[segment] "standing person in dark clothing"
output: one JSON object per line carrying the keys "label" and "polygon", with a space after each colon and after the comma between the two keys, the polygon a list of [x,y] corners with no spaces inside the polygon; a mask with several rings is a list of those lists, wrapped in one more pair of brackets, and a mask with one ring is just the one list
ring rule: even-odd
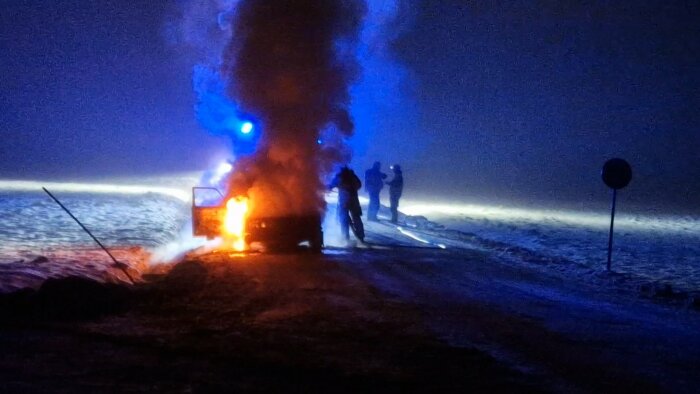
{"label": "standing person in dark clothing", "polygon": [[345,165],[334,178],[329,186],[330,189],[338,188],[338,198],[337,211],[342,233],[344,239],[349,240],[349,227],[352,227],[354,235],[361,241],[364,242],[364,228],[361,218],[362,212],[358,197],[358,191],[362,185],[361,181],[354,172]]}
{"label": "standing person in dark clothing", "polygon": [[365,175],[365,189],[369,195],[368,218],[369,221],[378,221],[377,214],[380,207],[380,192],[384,185],[384,179],[386,179],[387,175],[381,172],[381,163],[376,161],[371,169],[366,170]]}
{"label": "standing person in dark clothing", "polygon": [[399,200],[402,194],[403,186],[404,185],[403,180],[402,171],[400,165],[396,164],[391,167],[392,171],[393,169],[394,176],[392,180],[385,183],[390,186],[390,208],[392,216],[391,219],[391,223],[397,224],[398,220],[398,212]]}

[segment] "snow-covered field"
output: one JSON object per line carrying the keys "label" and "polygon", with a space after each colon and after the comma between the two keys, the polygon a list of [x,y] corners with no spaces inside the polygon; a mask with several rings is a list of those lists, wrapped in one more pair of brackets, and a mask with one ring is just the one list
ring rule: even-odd
{"label": "snow-covered field", "polygon": [[[0,293],[12,291],[27,287],[37,288],[48,278],[75,275],[103,281],[128,280],[119,270],[111,268],[112,261],[72,219],[52,200],[43,191],[5,190],[0,189],[0,210],[2,217],[0,224]],[[109,189],[96,193],[89,193],[64,186],[51,188],[53,192],[111,251],[119,261],[126,262],[136,270],[131,275],[136,275],[146,267],[150,258],[148,250],[167,243],[176,237],[188,219],[189,212],[186,205],[181,199],[160,193],[139,192]]]}
{"label": "snow-covered field", "polygon": [[[403,204],[403,211],[411,215],[422,215],[448,229],[457,230],[500,245],[504,254],[511,250],[538,255],[540,263],[546,260],[547,264],[543,269],[563,271],[571,275],[592,275],[605,271],[610,220],[609,212],[518,209],[513,207],[457,204],[429,204],[409,201]],[[669,284],[675,289],[694,292],[700,290],[700,217],[684,216],[630,214],[618,211],[615,222],[612,269],[615,273],[622,274],[640,284],[653,283],[664,285]]]}
{"label": "snow-covered field", "polygon": [[[58,198],[101,240],[107,245],[116,246],[131,246],[154,247],[166,243],[174,238],[188,219],[188,207],[184,202],[174,198],[153,193],[141,195],[114,194],[68,193],[55,193]],[[14,260],[32,255],[47,253],[57,249],[69,249],[73,247],[94,247],[93,241],[89,237],[58,205],[42,192],[0,192],[0,211],[3,217],[0,227],[0,261]]]}
{"label": "snow-covered field", "polygon": [[[540,269],[558,271],[574,280],[583,280],[600,274],[605,268],[609,219],[608,213],[520,209],[513,207],[455,204],[422,203],[408,200],[401,203],[405,214],[426,216],[431,222],[407,218],[405,228],[419,227],[430,230],[434,238],[443,234],[450,239],[454,229],[484,241],[503,258],[514,264],[534,263]],[[107,245],[120,248],[133,246],[173,255],[187,238],[189,218],[188,187],[174,188],[170,186],[193,183],[191,178],[155,179],[146,186],[109,185],[53,183],[47,185],[68,208]],[[648,283],[672,286],[674,290],[693,292],[700,290],[700,217],[688,217],[629,215],[621,212],[617,216],[613,260],[613,270],[639,286]],[[38,256],[67,256],[70,250],[95,249],[94,243],[48,196],[41,192],[39,183],[0,182],[0,210],[3,216],[0,225],[0,263],[35,260]],[[326,234],[332,236],[333,232],[327,229]]]}

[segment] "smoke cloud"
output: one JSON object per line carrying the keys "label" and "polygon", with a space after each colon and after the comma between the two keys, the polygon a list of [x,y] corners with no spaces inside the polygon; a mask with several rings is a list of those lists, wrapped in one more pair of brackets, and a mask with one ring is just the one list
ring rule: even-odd
{"label": "smoke cloud", "polygon": [[[418,145],[394,131],[415,128],[417,112],[411,89],[414,78],[395,58],[392,47],[394,41],[411,26],[413,19],[412,2],[407,0],[295,1],[181,0],[166,27],[169,40],[199,60],[193,71],[193,87],[197,98],[195,110],[199,123],[212,134],[229,137],[236,169],[229,194],[250,194],[266,214],[300,214],[323,210],[322,181],[335,165],[350,162],[349,141],[356,164],[383,158],[388,159],[414,155]],[[263,141],[236,133],[243,121],[256,119],[256,132],[262,132]]]}
{"label": "smoke cloud", "polygon": [[417,11],[416,2],[411,0],[369,0],[368,11],[363,24],[357,55],[363,70],[362,76],[351,88],[352,102],[352,113],[357,131],[350,141],[353,151],[353,160],[355,164],[365,166],[377,160],[392,162],[398,159],[417,158],[424,145],[418,141],[428,141],[431,137],[417,127],[420,122],[420,109],[416,99],[419,87],[416,75],[399,60],[396,43],[413,26]]}
{"label": "smoke cloud", "polygon": [[344,141],[352,135],[354,126],[349,112],[350,102],[349,88],[359,75],[359,67],[355,57],[357,41],[367,8],[363,0],[278,0],[273,2],[262,0],[241,0],[236,4],[231,23],[231,40],[224,53],[223,73],[229,82],[228,93],[242,111],[256,117],[264,132],[254,154],[238,158],[231,180],[229,195],[246,194],[251,198],[251,216],[276,216],[321,214],[325,208],[323,179],[336,164],[349,161],[351,155]]}
{"label": "smoke cloud", "polygon": [[216,65],[220,64],[223,50],[231,38],[230,23],[237,0],[177,0],[167,16],[163,28],[163,35],[167,43],[181,51],[188,56],[193,56],[199,62],[209,65]]}

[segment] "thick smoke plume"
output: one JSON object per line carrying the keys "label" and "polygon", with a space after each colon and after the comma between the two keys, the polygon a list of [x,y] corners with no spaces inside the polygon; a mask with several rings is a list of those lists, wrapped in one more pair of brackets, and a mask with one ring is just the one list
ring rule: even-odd
{"label": "thick smoke plume", "polygon": [[358,76],[359,68],[354,55],[362,21],[366,11],[364,0],[239,0],[232,21],[232,38],[224,54],[224,73],[229,82],[229,94],[244,112],[252,114],[258,119],[264,132],[255,154],[238,158],[229,191],[231,195],[247,193],[251,200],[253,216],[305,215],[322,213],[325,207],[323,177],[331,171],[335,164],[348,161],[350,157],[344,141],[353,134],[353,123],[349,113],[350,100],[349,87]]}

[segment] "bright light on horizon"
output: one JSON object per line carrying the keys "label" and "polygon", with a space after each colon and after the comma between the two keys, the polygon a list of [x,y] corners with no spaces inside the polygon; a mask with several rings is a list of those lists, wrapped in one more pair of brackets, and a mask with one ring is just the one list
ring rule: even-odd
{"label": "bright light on horizon", "polygon": [[[566,225],[606,230],[609,225],[610,217],[608,212],[521,208],[516,206],[502,206],[479,204],[435,202],[428,202],[407,199],[401,201],[400,212],[413,216],[422,215],[433,221],[466,219],[471,220],[487,220],[497,222],[510,223],[517,226],[519,222],[544,223],[554,226]],[[41,192],[43,187],[55,192],[141,195],[151,193],[172,197],[184,202],[189,202],[191,198],[191,184],[185,184],[179,187],[154,186],[146,184],[147,180],[142,184],[121,184],[66,182],[47,182],[32,180],[0,180],[0,191],[22,191]],[[696,235],[700,233],[700,218],[694,216],[650,215],[627,214],[618,211],[614,225],[620,229],[665,232]],[[337,200],[337,193],[327,193],[326,202],[333,205]],[[365,204],[369,201],[364,196],[360,196],[361,203]],[[139,182],[138,178],[132,181]]]}
{"label": "bright light on horizon", "polygon": [[124,194],[139,195],[153,193],[164,195],[176,198],[184,202],[190,201],[191,197],[190,187],[182,188],[166,187],[143,185],[104,184],[94,183],[54,182],[30,181],[0,180],[0,191],[29,191],[42,192],[42,187],[46,187],[50,191],[70,193],[89,193],[112,194]]}
{"label": "bright light on horizon", "polygon": [[[431,220],[468,218],[515,223],[519,222],[540,223],[550,222],[553,226],[563,224],[578,227],[584,227],[606,229],[610,226],[610,216],[609,212],[522,208],[515,206],[501,206],[480,204],[410,201],[402,201],[400,211],[408,215],[417,216],[424,216]],[[700,220],[696,217],[687,216],[626,214],[620,211],[616,212],[615,227],[623,229],[698,234],[700,233]]]}

